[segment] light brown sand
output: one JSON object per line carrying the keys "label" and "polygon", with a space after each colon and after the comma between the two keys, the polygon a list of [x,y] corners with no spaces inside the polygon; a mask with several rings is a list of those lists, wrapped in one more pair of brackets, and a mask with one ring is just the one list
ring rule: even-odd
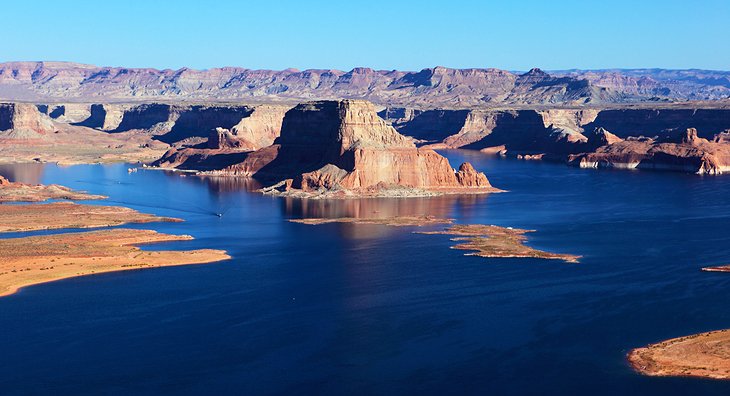
{"label": "light brown sand", "polygon": [[720,330],[671,339],[632,350],[628,355],[628,360],[637,371],[645,375],[656,376],[682,376],[701,377],[717,379],[730,379],[730,330]]}
{"label": "light brown sand", "polygon": [[75,228],[88,228],[114,226],[130,223],[144,223],[160,221],[180,222],[180,219],[162,217],[141,213],[127,207],[89,205],[77,204],[69,202],[56,202],[58,203],[40,204],[5,205],[0,205],[0,232],[14,232],[50,229]]}
{"label": "light brown sand", "polygon": [[208,249],[188,251],[142,251],[136,245],[159,242],[189,240],[193,238],[185,235],[180,236],[163,234],[150,230],[114,229],[108,230],[17,238],[0,239],[0,296],[12,294],[22,287],[71,277],[108,272],[143,268],[207,263],[229,259],[225,251]]}
{"label": "light brown sand", "polygon": [[455,249],[475,251],[467,254],[483,257],[499,257],[504,258],[508,257],[525,258],[558,259],[573,263],[577,263],[580,257],[576,255],[552,253],[539,250],[523,245],[527,238],[524,234],[534,231],[528,230],[508,228],[490,225],[475,225],[454,225],[447,229],[442,231],[420,232],[424,234],[440,234],[458,236],[452,241],[460,241],[464,242],[454,246]]}

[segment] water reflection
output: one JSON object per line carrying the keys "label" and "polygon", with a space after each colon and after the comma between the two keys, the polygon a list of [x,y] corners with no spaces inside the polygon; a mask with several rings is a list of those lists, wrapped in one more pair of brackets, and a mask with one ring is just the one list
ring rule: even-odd
{"label": "water reflection", "polygon": [[255,191],[263,187],[261,183],[251,178],[241,177],[219,176],[188,175],[184,173],[172,172],[165,171],[164,174],[172,178],[178,178],[196,184],[204,184],[213,194],[224,193],[233,193],[241,191],[245,191],[250,192]]}
{"label": "water reflection", "polygon": [[45,164],[41,163],[21,163],[19,164],[0,164],[0,175],[14,182],[20,182],[30,184],[41,184],[42,177],[44,172]]}
{"label": "water reflection", "polygon": [[[466,208],[483,207],[489,196],[485,194],[473,195],[448,195],[433,197],[405,198],[378,198],[344,199],[334,200],[286,198],[281,199],[282,211],[287,218],[383,218],[413,216],[431,216],[441,218],[450,218],[455,217],[457,207],[462,212]],[[344,238],[356,239],[377,238],[386,236],[398,231],[396,227],[342,223],[335,223]],[[463,217],[463,212],[458,215]]]}

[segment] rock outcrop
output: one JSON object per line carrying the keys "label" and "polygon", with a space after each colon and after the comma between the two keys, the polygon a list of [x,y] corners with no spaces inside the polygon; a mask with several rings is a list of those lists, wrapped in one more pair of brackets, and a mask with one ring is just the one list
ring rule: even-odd
{"label": "rock outcrop", "polygon": [[712,141],[698,137],[696,128],[689,128],[672,136],[660,139],[642,138],[630,138],[625,140],[615,137],[607,140],[605,145],[598,147],[595,151],[570,157],[569,162],[574,165],[585,168],[619,168],[630,169],[634,168],[691,172],[698,174],[706,174],[717,175],[730,172],[730,144]]}
{"label": "rock outcrop", "polygon": [[41,114],[35,105],[24,103],[0,103],[0,139],[27,140],[42,140],[47,135],[54,132],[55,128],[52,122],[48,116]]}
{"label": "rock outcrop", "polygon": [[620,142],[624,140],[601,127],[596,127],[593,132],[587,135],[586,150],[594,150],[600,147]]}

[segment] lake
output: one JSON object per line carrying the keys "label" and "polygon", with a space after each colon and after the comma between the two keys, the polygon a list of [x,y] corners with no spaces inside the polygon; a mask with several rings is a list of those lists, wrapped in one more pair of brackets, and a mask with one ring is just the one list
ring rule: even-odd
{"label": "lake", "polygon": [[[29,287],[0,300],[0,395],[304,394],[377,395],[381,394],[604,395],[728,395],[730,382],[697,379],[644,377],[633,372],[624,358],[629,349],[668,338],[730,327],[730,274],[701,272],[703,266],[730,264],[730,178],[641,171],[582,170],[558,164],[501,159],[470,151],[444,151],[454,166],[466,159],[488,176],[493,185],[509,192],[479,196],[329,201],[284,199],[252,193],[256,183],[230,178],[201,178],[150,170],[128,173],[126,164],[62,166],[36,164],[0,166],[0,173],[13,180],[37,183],[55,183],[111,197],[95,204],[116,204],[159,215],[184,218],[185,223],[157,223],[125,226],[194,236],[196,240],[152,245],[144,249],[226,249],[234,258],[220,263],[119,272],[75,278]],[[579,264],[537,259],[477,258],[453,249],[448,235],[419,235],[412,232],[441,228],[343,224],[306,225],[287,222],[289,218],[316,217],[418,215],[446,216],[461,222],[534,229],[527,244],[546,251],[584,255]]]}

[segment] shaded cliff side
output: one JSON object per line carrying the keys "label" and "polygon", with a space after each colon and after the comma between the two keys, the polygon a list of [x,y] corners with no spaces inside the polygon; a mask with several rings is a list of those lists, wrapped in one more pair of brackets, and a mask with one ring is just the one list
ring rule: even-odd
{"label": "shaded cliff side", "polygon": [[399,108],[388,108],[380,112],[399,132],[423,140],[423,144],[437,144],[437,147],[480,149],[497,148],[515,152],[537,153],[577,153],[587,150],[582,144],[587,141],[586,133],[590,133],[597,128],[603,128],[620,137],[665,137],[688,128],[695,128],[701,138],[711,139],[719,133],[730,129],[730,109],[562,109],[528,110],[436,110],[421,111]]}

